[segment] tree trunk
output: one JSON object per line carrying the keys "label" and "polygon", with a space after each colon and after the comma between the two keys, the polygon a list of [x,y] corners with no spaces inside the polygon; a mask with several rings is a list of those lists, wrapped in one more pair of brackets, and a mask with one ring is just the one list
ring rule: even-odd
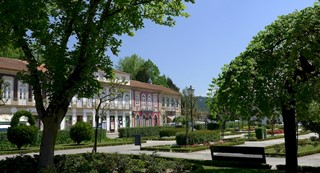
{"label": "tree trunk", "polygon": [[282,105],[282,112],[284,124],[284,132],[285,142],[286,160],[285,158],[286,164],[286,173],[296,173],[297,171],[298,166],[297,151],[296,131],[295,116],[295,108],[287,105]]}
{"label": "tree trunk", "polygon": [[54,166],[53,158],[54,156],[54,148],[59,125],[60,125],[60,123],[54,120],[55,116],[51,116],[42,120],[44,126],[43,129],[41,141],[40,151],[39,166],[40,170],[46,168],[50,168]]}

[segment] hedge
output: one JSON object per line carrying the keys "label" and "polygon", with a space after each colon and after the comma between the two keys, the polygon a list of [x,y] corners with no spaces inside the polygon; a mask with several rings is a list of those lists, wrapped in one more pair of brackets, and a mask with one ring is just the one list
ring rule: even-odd
{"label": "hedge", "polygon": [[163,128],[159,126],[154,126],[156,127],[137,127],[121,128],[118,130],[119,134],[119,137],[122,138],[134,137],[136,134],[140,134],[142,136],[140,137],[153,136],[159,136],[159,131]]}
{"label": "hedge", "polygon": [[183,128],[164,128],[159,131],[160,138],[165,137],[177,136],[176,135],[177,132],[185,131],[185,129]]}
{"label": "hedge", "polygon": [[[211,131],[209,130],[195,130],[197,131],[190,132],[188,135],[188,145],[198,144],[202,144],[212,142],[218,141],[220,138],[220,131],[218,130]],[[185,132],[181,132],[176,135],[176,141],[177,145],[186,145]]]}
{"label": "hedge", "polygon": [[210,130],[218,130],[220,127],[220,125],[216,123],[208,123],[207,125],[207,129]]}

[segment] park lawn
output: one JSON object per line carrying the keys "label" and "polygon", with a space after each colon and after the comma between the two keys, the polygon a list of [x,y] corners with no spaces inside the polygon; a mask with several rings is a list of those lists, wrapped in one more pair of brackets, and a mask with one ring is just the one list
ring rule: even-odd
{"label": "park lawn", "polygon": [[[15,148],[4,149],[0,150],[0,155],[15,154],[23,154],[30,153],[39,152],[39,147],[33,146],[30,146],[26,147],[22,147],[21,150],[19,150]],[[66,144],[56,144],[55,146],[55,150],[75,149],[80,148],[93,148],[94,143],[91,141],[85,141],[87,142],[83,142],[78,145],[74,143]],[[98,142],[97,145],[98,147],[107,146],[122,145],[129,144],[133,144],[133,139],[131,138],[127,138],[125,139],[113,139],[103,140],[102,142]],[[141,141],[144,142],[146,141]]]}
{"label": "park lawn", "polygon": [[[275,170],[261,169],[257,169],[241,168],[237,168],[219,167],[207,166],[203,166],[204,170],[201,170],[201,173],[279,173],[280,171]],[[194,171],[196,172],[191,172],[194,173],[200,173],[200,171]]]}
{"label": "park lawn", "polygon": [[[313,154],[320,153],[320,144],[316,145],[308,144],[304,144],[306,145],[299,145],[298,150],[298,155],[299,157]],[[285,157],[285,154],[284,143],[280,144],[278,144],[266,147],[265,151],[266,155],[270,156],[281,157]]]}

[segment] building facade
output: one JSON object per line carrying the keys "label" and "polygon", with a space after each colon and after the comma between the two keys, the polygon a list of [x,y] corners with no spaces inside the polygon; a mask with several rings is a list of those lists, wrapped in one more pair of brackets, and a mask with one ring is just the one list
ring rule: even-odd
{"label": "building facade", "polygon": [[[95,73],[95,77],[100,81],[103,87],[100,96],[104,94],[108,95],[101,105],[99,112],[100,119],[99,122],[99,127],[107,130],[107,132],[117,132],[119,128],[130,127],[159,126],[171,121],[173,117],[181,115],[180,102],[180,93],[165,87],[148,83],[143,83],[138,81],[130,80],[130,74],[119,71],[115,71],[116,80],[122,83],[115,86],[111,82],[104,78],[105,74],[101,71]],[[41,129],[42,125],[37,115],[31,86],[18,80],[16,76],[19,71],[27,71],[26,62],[14,59],[0,58],[0,76],[6,85],[3,87],[2,100],[2,105],[0,102],[0,129],[4,129],[8,128],[13,114],[19,110],[26,110],[31,112],[35,117],[37,121],[37,126]],[[61,122],[60,129],[68,129],[78,121],[89,122],[94,127],[96,126],[95,122],[96,108],[100,100],[98,95],[93,98],[79,98],[75,95],[71,102],[67,113],[63,121]],[[121,90],[121,94],[111,97],[112,93]]]}

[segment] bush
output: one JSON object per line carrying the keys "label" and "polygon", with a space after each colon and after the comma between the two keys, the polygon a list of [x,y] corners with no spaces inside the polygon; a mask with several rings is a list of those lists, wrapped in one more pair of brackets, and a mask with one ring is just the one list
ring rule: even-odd
{"label": "bush", "polygon": [[266,138],[266,128],[264,127],[257,127],[256,129],[255,127],[255,132],[257,140],[258,139],[262,139]]}
{"label": "bush", "polygon": [[[19,150],[22,146],[30,144],[34,144],[37,140],[38,134],[38,130],[35,126],[35,120],[33,116],[30,112],[24,110],[20,110],[15,113],[12,118],[10,124],[11,127],[8,128],[7,133],[7,138],[12,144],[16,145]],[[28,118],[28,122],[30,126],[23,125],[19,123],[21,117],[26,117]]]}
{"label": "bush", "polygon": [[206,124],[195,124],[194,127],[196,130],[206,130]]}
{"label": "bush", "polygon": [[[192,172],[192,165],[183,160],[179,159],[166,159],[160,158],[155,154],[149,155],[145,154],[141,154],[136,156],[130,155],[111,154],[101,153],[83,153],[85,154],[63,155],[54,156],[54,160],[55,168],[47,169],[40,172],[49,172],[70,173],[86,173],[88,172],[93,173],[104,172],[108,173],[115,172],[123,173],[128,172],[144,173],[163,172]],[[37,169],[38,165],[37,159],[27,155],[25,156],[19,156],[12,158],[8,158],[5,160],[0,160],[0,172],[6,172],[10,173],[17,172],[39,172]]]}
{"label": "bush", "polygon": [[159,126],[154,126],[156,127],[137,127],[121,128],[118,130],[120,139],[121,138],[129,138],[133,137],[137,134],[139,134],[142,136],[140,137],[153,136],[159,136],[159,131],[163,128]]}
{"label": "bush", "polygon": [[22,146],[30,144],[28,145],[30,145],[36,142],[38,137],[38,129],[34,126],[30,126],[20,125],[22,126],[10,127],[8,128],[7,135],[9,141],[13,144],[19,149],[21,149]]}
{"label": "bush", "polygon": [[86,122],[77,122],[76,124],[71,127],[70,132],[70,138],[79,145],[82,141],[86,141],[91,140],[91,139],[93,135],[93,128],[91,124]]}
{"label": "bush", "polygon": [[176,135],[176,133],[182,131],[186,130],[182,128],[164,128],[165,129],[161,129],[159,132],[160,138],[163,137],[177,136]]}
{"label": "bush", "polygon": [[190,145],[197,144],[202,144],[206,143],[213,142],[220,140],[220,131],[218,130],[211,131],[207,130],[198,130],[189,133],[189,143]]}
{"label": "bush", "polygon": [[[196,130],[198,131],[189,132],[188,137],[188,145],[198,144],[202,144],[212,142],[218,141],[220,138],[220,131],[218,130],[213,131],[205,130]],[[178,133],[176,136],[176,141],[177,145],[186,145],[186,141],[185,136],[186,138],[185,132],[181,133]]]}
{"label": "bush", "polygon": [[215,123],[208,123],[207,125],[207,129],[210,130],[218,130],[220,128],[219,124]]}
{"label": "bush", "polygon": [[186,145],[186,137],[185,139],[186,135],[185,132],[179,132],[181,133],[177,133],[176,136],[176,141],[177,145],[181,146],[182,145]]}

